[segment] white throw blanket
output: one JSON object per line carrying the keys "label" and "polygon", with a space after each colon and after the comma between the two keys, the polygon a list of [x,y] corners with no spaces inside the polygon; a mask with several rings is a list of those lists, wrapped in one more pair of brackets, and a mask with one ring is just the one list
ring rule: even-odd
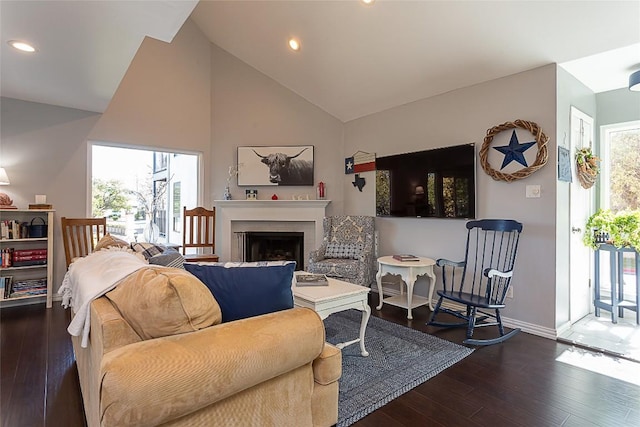
{"label": "white throw blanket", "polygon": [[74,262],[70,265],[58,293],[62,295],[62,305],[66,308],[71,307],[75,314],[68,328],[68,332],[74,336],[82,335],[81,347],[87,348],[90,328],[90,303],[115,287],[125,277],[143,267],[148,266],[147,262],[132,253],[119,250],[102,250],[93,253]]}

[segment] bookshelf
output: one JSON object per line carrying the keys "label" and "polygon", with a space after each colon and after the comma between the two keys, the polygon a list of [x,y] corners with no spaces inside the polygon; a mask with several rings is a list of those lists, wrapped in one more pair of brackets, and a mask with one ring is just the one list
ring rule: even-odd
{"label": "bookshelf", "polygon": [[[0,247],[3,261],[0,270],[0,285],[5,285],[0,294],[0,304],[5,305],[15,305],[45,302],[48,309],[52,306],[53,267],[53,245],[54,209],[0,209]],[[13,292],[5,291],[10,286]]]}

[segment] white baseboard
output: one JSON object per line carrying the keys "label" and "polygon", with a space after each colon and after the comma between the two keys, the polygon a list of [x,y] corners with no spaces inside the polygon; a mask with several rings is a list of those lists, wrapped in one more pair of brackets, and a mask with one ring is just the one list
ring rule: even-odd
{"label": "white baseboard", "polygon": [[[549,328],[539,325],[521,321],[520,320],[502,316],[503,325],[510,328],[519,328],[524,332],[534,335],[549,339],[556,340],[559,335],[571,325],[562,325],[562,327],[558,329]],[[383,293],[386,295],[400,295],[399,289],[387,288],[383,287]],[[458,304],[447,302],[443,304],[443,306],[453,310],[460,310],[465,308]],[[377,286],[373,285],[372,290],[377,294]]]}

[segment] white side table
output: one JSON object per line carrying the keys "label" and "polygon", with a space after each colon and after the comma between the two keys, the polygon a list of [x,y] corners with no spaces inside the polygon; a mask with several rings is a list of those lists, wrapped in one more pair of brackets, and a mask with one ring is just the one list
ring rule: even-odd
{"label": "white side table", "polygon": [[341,349],[349,345],[356,343],[360,344],[361,355],[365,357],[369,355],[365,348],[365,334],[366,328],[370,315],[370,308],[367,301],[370,288],[357,285],[336,279],[328,278],[328,286],[292,286],[295,306],[305,307],[313,309],[323,319],[334,313],[351,309],[356,309],[362,312],[361,324],[358,338],[344,343],[335,344],[337,348]]}
{"label": "white side table", "polygon": [[[408,309],[408,319],[412,319],[412,309],[424,305],[428,304],[431,310],[434,310],[432,302],[435,285],[435,276],[433,268],[436,262],[432,259],[424,257],[419,257],[419,261],[399,261],[390,256],[385,256],[378,258],[378,270],[376,279],[380,302],[376,309],[380,311],[384,303]],[[401,294],[392,297],[384,298],[383,296],[381,280],[385,274],[391,274],[400,275],[407,286],[407,291],[406,295],[401,290]],[[414,283],[420,275],[426,275],[429,279],[429,297],[413,296]]]}

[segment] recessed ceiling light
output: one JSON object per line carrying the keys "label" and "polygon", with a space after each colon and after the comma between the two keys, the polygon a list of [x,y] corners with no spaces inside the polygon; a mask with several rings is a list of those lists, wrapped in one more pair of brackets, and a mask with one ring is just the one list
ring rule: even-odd
{"label": "recessed ceiling light", "polygon": [[36,51],[35,46],[34,48],[31,44],[21,41],[15,40],[11,40],[7,43],[14,48],[24,52],[32,53]]}
{"label": "recessed ceiling light", "polygon": [[289,46],[292,50],[296,51],[300,50],[301,44],[300,46],[300,42],[296,39],[294,38],[290,38],[288,42]]}
{"label": "recessed ceiling light", "polygon": [[369,5],[373,4],[375,0],[361,0],[365,5]]}

